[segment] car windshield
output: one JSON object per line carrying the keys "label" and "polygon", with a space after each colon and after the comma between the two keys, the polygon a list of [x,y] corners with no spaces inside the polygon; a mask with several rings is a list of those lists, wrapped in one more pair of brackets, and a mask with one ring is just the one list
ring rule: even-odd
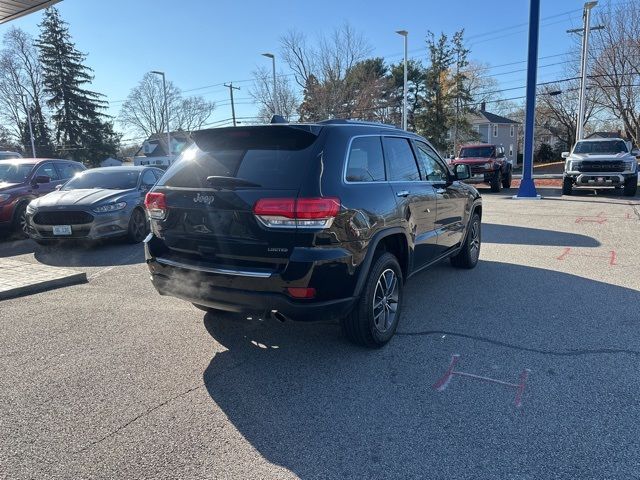
{"label": "car windshield", "polygon": [[137,186],[140,173],[139,171],[119,171],[89,170],[78,174],[64,185],[63,190],[90,189],[104,189],[121,190],[132,189]]}
{"label": "car windshield", "polygon": [[21,183],[25,181],[33,168],[34,164],[22,164],[4,163],[0,163],[0,183]]}
{"label": "car windshield", "polygon": [[573,153],[584,154],[609,154],[626,153],[628,152],[627,147],[625,142],[621,140],[613,140],[609,141],[582,141],[577,143],[574,149]]}
{"label": "car windshield", "polygon": [[494,153],[496,147],[488,146],[480,146],[476,147],[467,147],[461,148],[459,158],[470,158],[474,157],[487,158],[491,157]]}

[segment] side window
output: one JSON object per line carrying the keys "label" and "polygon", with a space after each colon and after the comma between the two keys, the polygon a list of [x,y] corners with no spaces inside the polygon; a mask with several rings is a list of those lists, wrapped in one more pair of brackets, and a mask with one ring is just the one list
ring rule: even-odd
{"label": "side window", "polygon": [[142,182],[141,182],[143,187],[150,188],[154,186],[157,180],[152,170],[148,170],[146,171],[145,171],[142,178]]}
{"label": "side window", "polygon": [[155,175],[156,179],[156,181],[160,180],[160,179],[164,173],[163,171],[157,170],[153,170],[153,174]]}
{"label": "side window", "polygon": [[389,180],[394,181],[420,181],[420,176],[414,156],[408,140],[404,138],[394,137],[383,137],[384,154],[389,174]]}
{"label": "side window", "polygon": [[352,140],[347,163],[346,180],[350,182],[362,182],[385,181],[384,161],[380,137],[376,136],[371,136],[367,137],[359,137]]}
{"label": "side window", "polygon": [[55,168],[53,163],[45,163],[39,167],[35,173],[34,177],[37,176],[46,176],[50,177],[51,181],[56,181],[60,180],[59,174]]}
{"label": "side window", "polygon": [[416,142],[417,148],[417,152],[425,180],[435,182],[446,182],[448,179],[447,168],[440,160],[435,152],[427,145],[420,142]]}
{"label": "side window", "polygon": [[58,171],[60,175],[60,180],[66,180],[72,178],[74,175],[82,170],[80,167],[74,164],[66,163],[57,163],[56,166]]}

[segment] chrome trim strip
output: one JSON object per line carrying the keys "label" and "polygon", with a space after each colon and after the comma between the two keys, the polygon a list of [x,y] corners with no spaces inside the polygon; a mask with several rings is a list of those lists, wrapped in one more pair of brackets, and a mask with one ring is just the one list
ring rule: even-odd
{"label": "chrome trim strip", "polygon": [[243,276],[247,277],[262,278],[267,278],[271,277],[271,273],[265,272],[258,272],[235,270],[199,266],[156,257],[155,260],[159,263],[166,265],[180,268],[208,273],[213,273],[225,275]]}

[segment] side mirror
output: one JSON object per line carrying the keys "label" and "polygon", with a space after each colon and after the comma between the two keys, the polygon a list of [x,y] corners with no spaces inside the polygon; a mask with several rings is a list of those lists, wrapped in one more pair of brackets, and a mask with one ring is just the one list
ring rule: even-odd
{"label": "side mirror", "polygon": [[60,190],[63,186],[63,184],[59,184],[55,186],[55,190]]}
{"label": "side mirror", "polygon": [[635,149],[631,151],[631,154],[637,157],[640,156],[640,149]]}
{"label": "side mirror", "polygon": [[568,158],[570,154],[570,152],[562,152],[561,157],[564,159]]}
{"label": "side mirror", "polygon": [[34,177],[32,181],[33,186],[34,185],[39,184],[45,184],[50,183],[51,179],[49,176],[43,175],[39,175],[35,177]]}
{"label": "side mirror", "polygon": [[469,165],[463,164],[458,164],[457,166],[456,164],[454,171],[456,180],[462,180],[469,179],[471,176],[470,168]]}

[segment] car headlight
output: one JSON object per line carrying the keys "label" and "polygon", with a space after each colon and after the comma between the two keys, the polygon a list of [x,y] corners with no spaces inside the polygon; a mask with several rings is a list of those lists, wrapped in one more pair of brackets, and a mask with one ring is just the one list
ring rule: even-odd
{"label": "car headlight", "polygon": [[125,208],[127,204],[126,202],[120,202],[116,203],[113,203],[102,205],[93,209],[94,212],[99,213],[104,213],[116,211],[121,210]]}
{"label": "car headlight", "polygon": [[3,202],[7,201],[11,196],[10,194],[0,194],[0,203]]}
{"label": "car headlight", "polygon": [[27,214],[31,214],[35,213],[36,209],[36,208],[29,203],[26,208],[26,212]]}
{"label": "car headlight", "polygon": [[625,170],[631,171],[631,172],[635,171],[635,168],[638,162],[631,160],[629,161],[625,161]]}
{"label": "car headlight", "polygon": [[568,171],[574,171],[581,166],[582,162],[580,161],[571,161],[569,162],[568,163]]}
{"label": "car headlight", "polygon": [[493,169],[493,163],[485,163],[484,166],[485,169]]}

